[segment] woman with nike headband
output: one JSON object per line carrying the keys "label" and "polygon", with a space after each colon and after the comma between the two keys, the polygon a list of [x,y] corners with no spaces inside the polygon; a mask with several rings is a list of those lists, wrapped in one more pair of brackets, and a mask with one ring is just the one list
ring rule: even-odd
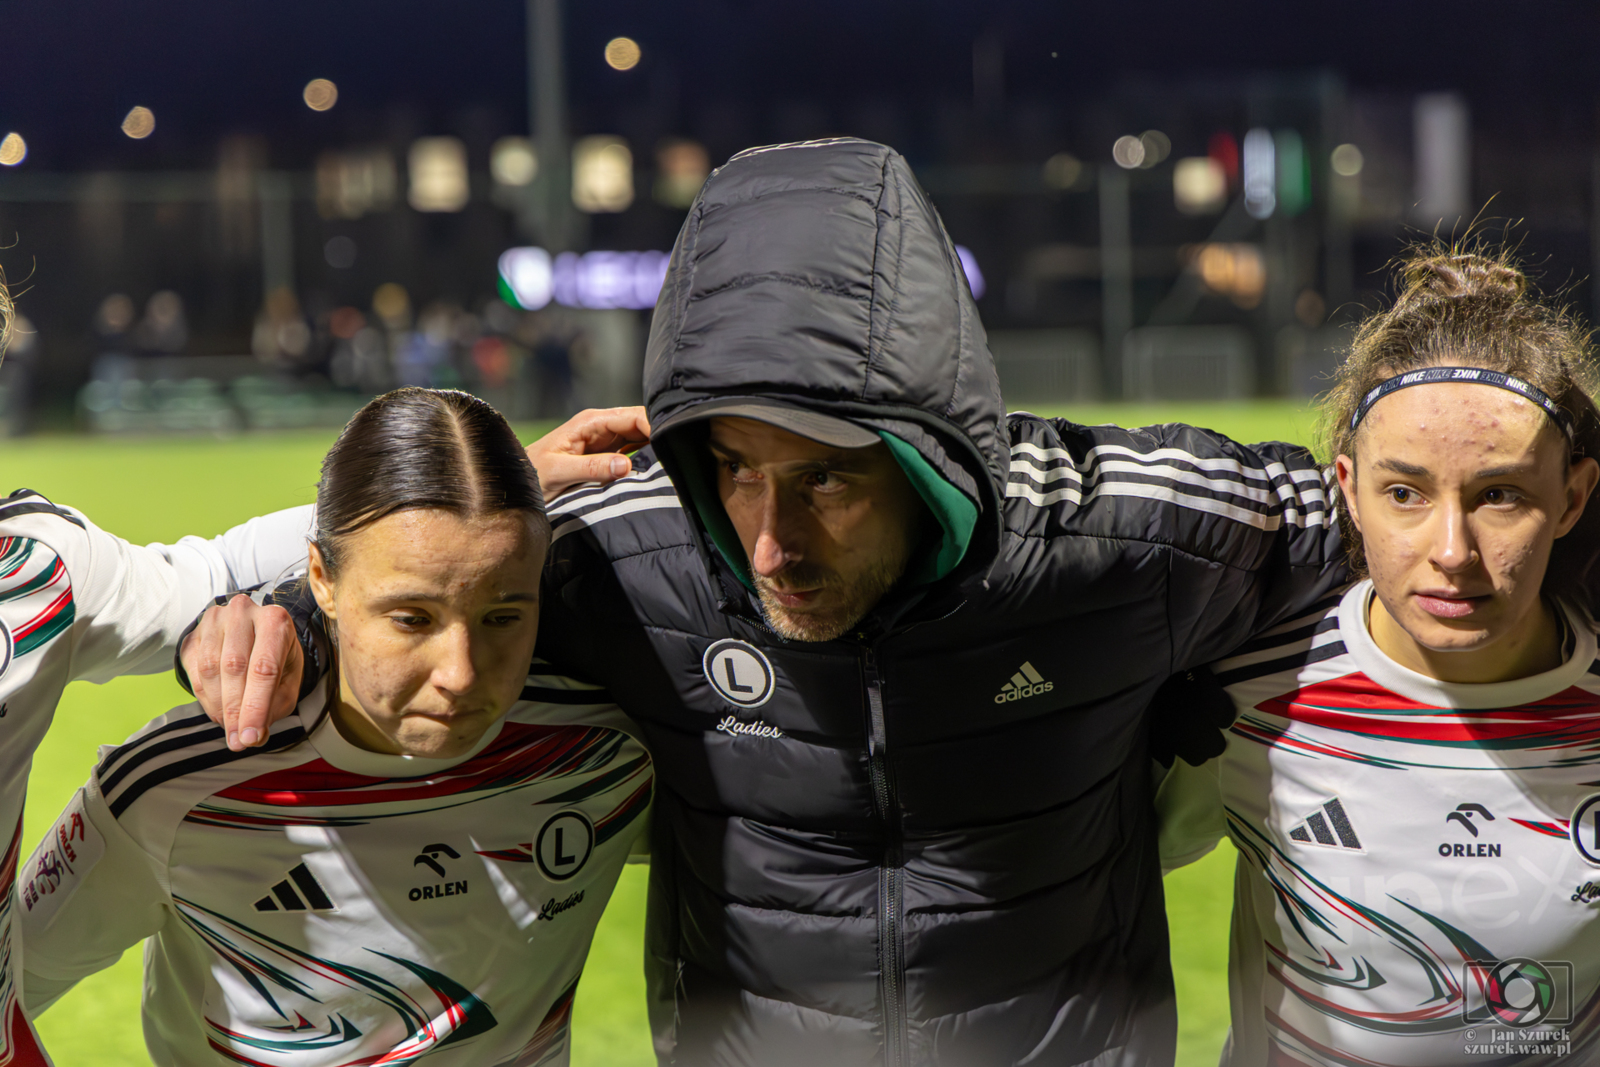
{"label": "woman with nike headband", "polygon": [[1197,769],[1178,764],[1162,787],[1164,865],[1170,868],[1199,857],[1224,833],[1239,850],[1229,968],[1233,1028],[1222,1062],[1230,1067],[1592,1063],[1600,1056],[1600,673],[1590,617],[1566,596],[1578,565],[1550,564],[1556,540],[1573,531],[1600,476],[1600,420],[1584,386],[1588,338],[1564,312],[1536,300],[1524,275],[1503,255],[1434,248],[1415,251],[1401,265],[1398,301],[1360,326],[1324,414],[1352,564],[1362,579],[1309,614],[1280,626],[1212,669],[1238,712],[1223,757]]}
{"label": "woman with nike headband", "polygon": [[482,400],[457,392],[405,388],[372,401],[353,418],[323,462],[308,585],[335,641],[327,683],[272,728],[265,746],[232,752],[220,728],[191,704],[155,720],[121,747],[103,749],[95,772],[21,871],[14,902],[23,936],[25,1008],[33,1015],[146,936],[143,1020],[150,1056],[159,1067],[196,1067],[224,1062],[282,1067],[427,1062],[494,1067],[565,1063],[572,997],[594,930],[651,802],[651,758],[603,691],[555,675],[526,674],[537,636],[539,579],[551,536],[535,471],[505,420]]}

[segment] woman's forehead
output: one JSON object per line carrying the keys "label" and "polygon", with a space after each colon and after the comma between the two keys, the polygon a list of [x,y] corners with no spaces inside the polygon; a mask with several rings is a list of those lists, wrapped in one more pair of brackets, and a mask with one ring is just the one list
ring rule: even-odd
{"label": "woman's forehead", "polygon": [[1479,384],[1444,382],[1397,391],[1377,402],[1363,422],[1357,440],[1358,452],[1411,453],[1434,455],[1453,455],[1464,461],[1488,454],[1515,455],[1533,452],[1547,441],[1559,450],[1564,441],[1560,430],[1536,404],[1509,391]]}
{"label": "woman's forehead", "polygon": [[535,516],[522,511],[504,511],[466,518],[444,509],[412,509],[388,515],[347,536],[340,576],[371,582],[382,578],[406,576],[447,587],[497,574],[524,572],[539,573],[549,540]]}

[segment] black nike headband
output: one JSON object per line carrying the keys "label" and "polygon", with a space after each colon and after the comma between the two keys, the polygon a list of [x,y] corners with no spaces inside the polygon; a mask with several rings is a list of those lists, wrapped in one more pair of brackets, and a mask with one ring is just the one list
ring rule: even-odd
{"label": "black nike headband", "polygon": [[1349,428],[1353,432],[1376,403],[1393,392],[1413,386],[1442,382],[1463,382],[1488,385],[1503,389],[1523,397],[1541,408],[1557,425],[1570,442],[1574,437],[1573,419],[1551,397],[1530,383],[1503,372],[1471,367],[1432,367],[1405,373],[1386,380],[1373,388],[1364,397],[1351,418]]}

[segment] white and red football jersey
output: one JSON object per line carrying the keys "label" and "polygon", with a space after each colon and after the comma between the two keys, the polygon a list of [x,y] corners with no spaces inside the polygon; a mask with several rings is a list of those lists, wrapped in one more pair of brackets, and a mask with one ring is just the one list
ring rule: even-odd
{"label": "white and red football jersey", "polygon": [[1213,668],[1239,709],[1224,757],[1200,769],[1179,765],[1162,788],[1161,805],[1175,816],[1162,831],[1166,866],[1192,859],[1207,843],[1193,832],[1195,810],[1208,804],[1239,853],[1230,959],[1233,1030],[1224,1063],[1237,1067],[1600,1063],[1600,672],[1592,623],[1580,612],[1564,605],[1565,662],[1548,673],[1496,684],[1447,684],[1402,667],[1376,648],[1366,624],[1372,584],[1363,581],[1313,614],[1285,624]]}
{"label": "white and red football jersey", "polygon": [[312,510],[309,506],[256,519],[213,540],[186,537],[175,545],[134,546],[100,529],[79,512],[53,504],[36,493],[22,490],[0,500],[0,842],[5,842],[0,868],[0,1067],[48,1063],[22,1013],[18,993],[18,942],[14,935],[12,890],[20,851],[21,820],[33,754],[48,729],[65,686],[76,679],[100,682],[125,674],[170,671],[179,636],[215,596],[273,580],[292,567],[303,566]]}
{"label": "white and red football jersey", "polygon": [[30,1015],[146,937],[144,1027],[151,1057],[163,1067],[197,1067],[231,1061],[261,1067],[324,1067],[412,1063],[515,1067],[566,1063],[572,998],[595,928],[624,864],[645,828],[653,787],[653,764],[630,723],[599,689],[561,677],[535,674],[512,709],[465,756],[443,760],[374,753],[353,746],[322,711],[321,691],[273,728],[264,747],[237,754],[226,749],[222,731],[192,704],[156,720],[122,746],[104,749],[96,772],[22,870],[16,904],[26,947],[24,993]]}

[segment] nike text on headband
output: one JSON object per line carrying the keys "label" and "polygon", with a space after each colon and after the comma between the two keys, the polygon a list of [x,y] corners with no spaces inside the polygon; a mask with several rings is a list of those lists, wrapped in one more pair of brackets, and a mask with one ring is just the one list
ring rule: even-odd
{"label": "nike text on headband", "polygon": [[1570,442],[1575,438],[1572,417],[1557,405],[1552,398],[1532,384],[1502,372],[1472,367],[1431,367],[1405,373],[1383,381],[1365,395],[1350,420],[1350,431],[1354,431],[1376,403],[1393,392],[1412,386],[1442,382],[1463,382],[1489,385],[1509,391],[1523,397],[1539,407],[1554,421]]}

